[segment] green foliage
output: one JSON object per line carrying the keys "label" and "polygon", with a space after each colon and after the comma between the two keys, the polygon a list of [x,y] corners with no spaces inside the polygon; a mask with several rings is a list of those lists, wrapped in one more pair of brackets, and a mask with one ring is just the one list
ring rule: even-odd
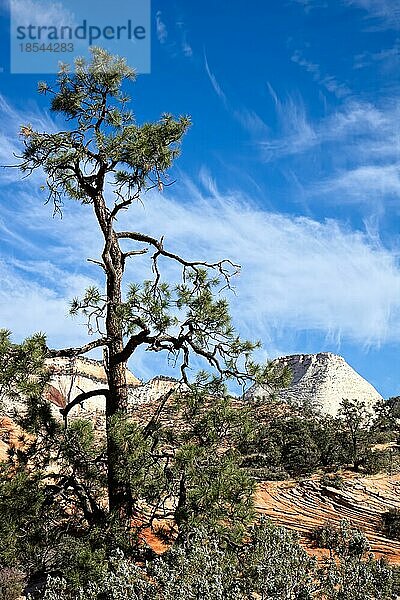
{"label": "green foliage", "polygon": [[[303,600],[315,597],[318,574],[313,560],[301,549],[294,535],[267,522],[252,527],[254,482],[247,468],[266,468],[296,477],[343,461],[342,447],[349,448],[355,468],[362,464],[367,426],[363,406],[344,401],[339,422],[313,418],[310,413],[274,419],[255,428],[256,415],[251,408],[236,410],[222,382],[233,378],[243,386],[250,381],[278,386],[287,381],[287,371],[277,372],[272,365],[256,365],[251,354],[260,344],[241,340],[234,329],[223,292],[239,267],[226,259],[215,263],[188,261],[164,248],[164,242],[143,233],[115,231],[117,215],[154,187],[161,191],[190,121],[164,114],[158,122],[137,124],[121,86],[135,76],[124,60],[92,47],[92,60],[76,59],[74,74],[63,64],[55,86],[39,83],[39,92],[51,95],[51,108],[69,122],[66,130],[54,133],[36,132],[29,125],[21,129],[24,144],[20,167],[26,176],[41,168],[56,213],[67,198],[92,206],[105,242],[100,263],[105,275],[105,293],[93,286],[71,304],[71,314],[84,314],[90,332],[102,336],[94,345],[105,347],[109,392],[106,396],[105,440],[86,421],[65,419],[65,428],[54,419],[42,393],[48,377],[42,362],[46,351],[44,336],[34,336],[19,346],[11,344],[8,332],[0,332],[0,391],[26,406],[18,422],[35,435],[27,451],[12,455],[0,474],[0,539],[0,566],[23,569],[28,581],[49,578],[45,599],[126,598],[237,600],[258,594],[262,599]],[[141,344],[149,351],[164,351],[175,365],[179,363],[183,388],[173,397],[166,394],[146,424],[131,423],[126,414],[126,386],[123,381],[126,362]],[[355,544],[348,538],[332,550],[340,558],[340,568],[333,562],[320,578],[329,593],[336,594],[354,575],[353,557],[358,556],[359,589],[364,580],[390,585],[390,572],[360,559],[364,554],[345,550]],[[164,519],[172,519],[169,551],[157,561],[142,540],[141,531]],[[152,280],[123,287],[126,260],[151,248]],[[212,375],[200,372],[194,385],[189,383],[190,359],[195,354],[214,370]],[[166,259],[179,267],[180,278],[177,284],[164,282],[160,268]],[[178,428],[162,421],[167,409],[177,417]],[[334,429],[341,422],[340,436]],[[128,241],[135,249],[124,249]]]}
{"label": "green foliage", "polygon": [[[242,465],[242,458],[235,448],[238,440],[245,436],[248,410],[233,408],[231,398],[217,381],[207,386],[208,378],[200,374],[199,384],[174,395],[167,407],[161,401],[148,423],[137,424],[118,414],[112,418],[110,432],[118,458],[116,472],[125,491],[130,511],[124,518],[108,513],[104,501],[107,485],[106,439],[94,431],[92,423],[78,419],[68,419],[65,429],[60,422],[54,424],[49,435],[47,413],[38,413],[35,428],[35,438],[31,440],[28,450],[10,458],[0,474],[0,536],[5,543],[0,550],[0,565],[22,569],[30,581],[54,573],[61,573],[71,593],[101,577],[112,553],[121,548],[126,556],[141,560],[148,556],[148,549],[139,541],[141,528],[152,526],[154,519],[172,518],[178,529],[178,539],[183,540],[198,526],[240,543],[254,515],[253,508],[254,483]],[[161,420],[166,411],[181,425],[176,428]]]}
{"label": "green foliage", "polygon": [[2,542],[0,550],[0,564],[6,567],[20,568],[29,574],[37,572],[46,571],[48,566],[48,553],[53,546],[57,546],[58,533],[53,524],[53,519],[57,520],[57,511],[54,506],[48,503],[44,489],[41,484],[41,473],[30,475],[24,470],[14,473],[10,470],[3,469],[0,475],[0,538]]}
{"label": "green foliage", "polygon": [[399,433],[400,427],[400,396],[392,397],[386,400],[382,399],[376,404],[374,408],[376,416],[374,426],[379,431],[388,433],[395,432]]}
{"label": "green foliage", "polygon": [[24,580],[24,574],[16,569],[10,568],[0,568],[0,600],[17,600],[22,595]]}
{"label": "green foliage", "polygon": [[278,417],[273,417],[266,423],[258,422],[254,418],[252,434],[240,444],[240,449],[245,456],[244,463],[257,478],[284,478],[288,476],[296,477],[314,472],[322,467],[336,468],[346,462],[345,447],[343,443],[343,433],[338,426],[338,422],[330,418],[316,416],[304,418],[293,415]]}
{"label": "green foliage", "polygon": [[284,528],[274,526],[271,521],[263,520],[260,525],[252,527],[250,543],[245,547],[244,571],[248,584],[248,591],[254,592],[260,595],[261,599],[288,600],[307,600],[312,598],[315,585],[314,581],[316,565],[315,560],[307,555],[304,549],[298,544],[298,536]]}
{"label": "green foliage", "polygon": [[21,401],[21,398],[32,398],[34,401],[40,399],[42,394],[44,385],[48,377],[43,363],[46,349],[45,337],[41,334],[37,334],[27,339],[20,345],[12,343],[10,338],[11,334],[8,330],[0,329],[0,407],[5,408],[1,405],[6,401],[8,406]]}
{"label": "green foliage", "polygon": [[361,461],[362,466],[366,474],[374,474],[386,472],[390,472],[391,468],[391,465],[393,465],[392,454],[392,450],[378,450],[366,449],[362,458]]}
{"label": "green foliage", "polygon": [[140,566],[127,559],[118,551],[110,559],[107,570],[94,581],[81,587],[79,591],[71,592],[65,580],[49,579],[45,592],[41,597],[47,600],[138,600],[150,599],[155,600],[249,600],[253,598],[270,600],[394,600],[398,591],[395,572],[382,560],[374,560],[368,553],[368,545],[363,535],[343,521],[338,529],[326,527],[320,540],[331,550],[330,558],[320,565],[299,546],[297,535],[283,528],[273,525],[271,521],[263,519],[248,530],[246,543],[231,545],[224,540],[201,527],[194,529],[183,543],[176,544],[162,556]]}
{"label": "green foliage", "polygon": [[319,571],[321,586],[322,596],[334,600],[389,600],[395,598],[397,593],[395,578],[392,569],[383,559],[375,560],[369,552],[369,545],[364,535],[359,530],[352,528],[348,520],[343,520],[339,528],[328,526],[317,529],[315,536],[318,546],[328,548],[330,552],[330,557]]}
{"label": "green foliage", "polygon": [[86,203],[91,202],[91,190],[86,178],[80,176],[80,167],[85,163],[85,171],[95,170],[101,164],[103,178],[108,172],[113,190],[120,197],[128,198],[132,191],[137,200],[137,193],[154,186],[154,182],[161,182],[160,176],[169,168],[179,152],[179,141],[191,122],[186,116],[174,121],[171,115],[163,115],[159,122],[137,125],[132,112],[127,106],[130,99],[121,89],[124,82],[135,79],[135,74],[122,58],[108,54],[104,49],[93,47],[91,61],[79,58],[75,60],[75,73],[70,73],[68,65],[62,65],[55,87],[43,82],[39,84],[39,93],[51,95],[51,107],[54,112],[60,113],[70,122],[75,124],[75,128],[57,133],[34,132],[29,125],[21,129],[25,139],[21,168],[27,175],[37,168],[42,167],[46,173],[50,199],[55,202],[55,208],[59,211],[65,196]]}
{"label": "green foliage", "polygon": [[382,514],[382,528],[386,536],[392,539],[400,539],[400,510],[396,508],[390,508],[388,511]]}
{"label": "green foliage", "polygon": [[192,531],[183,544],[173,546],[167,553],[148,564],[146,569],[141,569],[118,554],[111,559],[109,573],[76,594],[68,594],[66,584],[58,580],[50,580],[44,597],[48,600],[103,599],[112,600],[142,600],[146,598],[157,600],[191,600],[195,599],[210,600],[248,600],[258,593],[260,598],[273,600],[305,600],[312,597],[311,593],[314,589],[315,563],[298,544],[296,536],[283,528],[277,528],[268,521],[262,521],[260,525],[253,526],[248,533],[249,541],[243,546],[229,546],[217,536],[200,527]]}
{"label": "green foliage", "polygon": [[321,485],[328,487],[332,487],[338,489],[343,489],[344,485],[344,478],[337,473],[333,473],[335,474],[325,474],[321,477],[320,481]]}
{"label": "green foliage", "polygon": [[[129,496],[133,514],[138,514],[139,506],[146,506],[149,521],[157,517],[172,516],[179,529],[180,537],[198,525],[215,531],[220,530],[231,536],[240,539],[245,527],[253,517],[253,501],[254,483],[242,466],[242,458],[235,448],[235,441],[241,437],[246,424],[246,411],[233,410],[230,397],[209,397],[202,388],[193,388],[177,396],[168,407],[169,415],[176,419],[176,427],[164,426],[153,419],[145,426],[130,422],[118,416],[114,419],[113,436],[119,457],[118,475]],[[143,511],[141,517],[147,520]]]}
{"label": "green foliage", "polygon": [[369,430],[372,418],[370,413],[367,409],[365,402],[357,400],[353,400],[343,399],[340,405],[338,415],[342,422],[348,437],[348,442],[351,449],[351,461],[356,471],[361,465],[364,457],[369,448],[371,441]]}
{"label": "green foliage", "polygon": [[223,546],[217,536],[212,536],[201,528],[193,531],[184,545],[175,546],[164,556],[154,562],[150,569],[151,579],[155,581],[158,591],[155,597],[160,600],[169,600],[175,598],[186,600],[194,598],[201,598],[205,600],[223,600],[227,598],[234,600],[241,600],[245,598],[245,582],[243,578],[243,565],[241,565],[235,552]]}

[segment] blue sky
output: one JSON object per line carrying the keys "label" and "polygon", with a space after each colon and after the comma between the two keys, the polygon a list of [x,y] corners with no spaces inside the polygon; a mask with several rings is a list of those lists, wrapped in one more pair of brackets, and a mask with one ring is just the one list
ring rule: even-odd
{"label": "blue sky", "polygon": [[[214,258],[229,256],[243,264],[231,305],[235,323],[244,336],[263,340],[261,359],[284,354],[330,351],[340,354],[385,396],[400,394],[400,264],[399,260],[400,186],[400,0],[269,0],[265,2],[201,2],[152,0],[152,74],[140,76],[130,91],[138,121],[157,119],[161,113],[190,114],[194,123],[185,139],[182,153],[171,176],[178,181],[161,195],[152,195],[127,218],[127,224],[154,234],[164,234],[170,247],[194,256]],[[88,207],[66,205],[63,221],[51,218],[51,207],[43,205],[39,176],[21,183],[16,172],[4,171],[0,180],[0,324],[13,330],[17,340],[38,329],[46,332],[53,347],[85,341],[84,327],[68,318],[68,300],[90,284],[100,281],[96,268],[86,263],[84,258],[99,256],[100,241]],[[46,101],[36,95],[36,75],[10,75],[8,41],[9,19],[5,2],[1,11],[0,139],[0,164],[9,163],[13,151],[18,149],[18,125],[28,122],[39,129],[61,126],[47,110]],[[168,367],[140,356],[130,367],[143,379]],[[135,277],[146,268],[139,265],[128,274]]]}

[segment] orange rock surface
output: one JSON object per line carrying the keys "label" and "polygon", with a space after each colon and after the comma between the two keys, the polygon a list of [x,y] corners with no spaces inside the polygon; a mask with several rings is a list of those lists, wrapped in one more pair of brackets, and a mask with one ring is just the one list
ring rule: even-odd
{"label": "orange rock surface", "polygon": [[29,442],[29,435],[22,431],[22,429],[15,424],[10,418],[4,416],[0,416],[0,461],[6,459],[8,450],[11,448],[21,448]]}
{"label": "orange rock surface", "polygon": [[310,538],[312,530],[328,522],[338,525],[341,519],[346,518],[365,533],[376,557],[384,556],[392,564],[400,565],[400,542],[386,538],[382,532],[380,516],[391,508],[400,508],[400,475],[378,475],[361,477],[350,474],[345,477],[344,489],[322,486],[316,478],[300,482],[289,481],[265,482],[259,485],[255,500],[258,512],[268,516],[277,524],[293,529],[299,533],[301,542],[311,554],[322,555],[321,550],[315,548]]}

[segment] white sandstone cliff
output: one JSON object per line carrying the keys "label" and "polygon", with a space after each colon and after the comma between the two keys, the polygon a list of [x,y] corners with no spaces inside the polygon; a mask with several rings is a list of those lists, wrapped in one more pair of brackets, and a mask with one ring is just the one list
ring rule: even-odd
{"label": "white sandstone cliff", "polygon": [[[279,358],[274,361],[278,366],[288,366],[292,374],[292,381],[290,385],[276,394],[276,398],[284,402],[298,406],[307,406],[316,408],[327,414],[336,415],[340,404],[343,399],[364,401],[369,409],[382,397],[375,388],[361,376],[347,363],[343,357],[327,352],[327,353],[291,355]],[[270,391],[260,386],[254,386],[247,392],[247,397],[264,398],[267,402],[271,395]]]}

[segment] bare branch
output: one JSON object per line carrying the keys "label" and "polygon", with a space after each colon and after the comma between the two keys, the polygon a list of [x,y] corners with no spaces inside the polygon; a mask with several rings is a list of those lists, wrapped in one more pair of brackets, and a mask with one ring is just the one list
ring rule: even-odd
{"label": "bare branch", "polygon": [[153,341],[153,338],[149,338],[150,330],[146,326],[139,333],[134,335],[130,337],[123,350],[118,354],[114,358],[114,364],[119,364],[127,361],[139,345]]}
{"label": "bare branch", "polygon": [[107,399],[109,395],[109,390],[106,388],[102,388],[100,389],[94,390],[87,392],[83,392],[77,396],[64,408],[59,410],[63,417],[66,428],[68,415],[72,408],[86,400],[96,396],[103,396]]}
{"label": "bare branch", "polygon": [[60,349],[59,350],[53,349],[47,349],[46,356],[47,358],[60,357],[73,357],[81,355],[86,353],[98,347],[105,346],[108,342],[108,338],[100,338],[102,339],[95,340],[85,345],[80,347]]}
{"label": "bare branch", "polygon": [[233,263],[230,259],[225,259],[212,263],[204,261],[189,261],[176,254],[164,249],[163,239],[160,240],[139,232],[135,232],[123,231],[116,234],[118,239],[131,239],[137,242],[146,243],[154,247],[157,251],[153,257],[153,262],[156,262],[159,255],[172,259],[179,263],[186,269],[190,269],[197,270],[203,267],[217,270],[224,278],[229,286],[229,279],[239,273],[240,269],[240,265]]}
{"label": "bare branch", "polygon": [[123,253],[123,257],[126,258],[130,256],[141,255],[145,254],[148,252],[148,248],[145,248],[141,250],[137,250],[129,251],[125,253]]}
{"label": "bare branch", "polygon": [[153,414],[150,420],[146,425],[143,430],[143,436],[146,438],[150,436],[154,431],[158,423],[161,414],[167,402],[172,395],[176,390],[173,388],[158,398],[157,401],[159,404],[157,408]]}
{"label": "bare branch", "polygon": [[106,272],[106,267],[104,263],[100,261],[93,259],[88,258],[87,261],[88,262],[90,262],[99,266]]}

